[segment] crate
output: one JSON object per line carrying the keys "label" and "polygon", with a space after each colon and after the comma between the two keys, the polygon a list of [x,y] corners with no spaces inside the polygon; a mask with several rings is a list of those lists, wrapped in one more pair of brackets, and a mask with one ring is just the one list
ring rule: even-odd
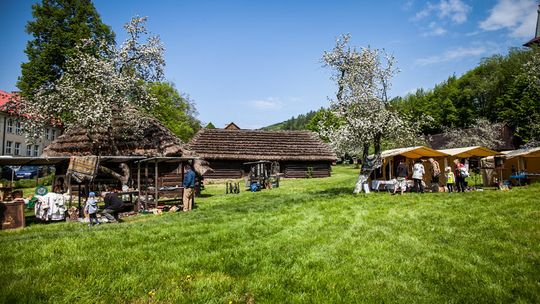
{"label": "crate", "polygon": [[0,220],[1,224],[0,229],[3,230],[10,229],[23,228],[25,225],[24,207],[25,207],[23,200],[17,200],[9,202],[0,202]]}

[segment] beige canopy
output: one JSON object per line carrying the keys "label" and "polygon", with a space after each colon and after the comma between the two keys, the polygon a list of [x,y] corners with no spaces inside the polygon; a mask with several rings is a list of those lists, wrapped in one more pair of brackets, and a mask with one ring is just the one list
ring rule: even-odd
{"label": "beige canopy", "polygon": [[536,147],[538,148],[525,149],[506,151],[500,153],[504,154],[506,159],[511,159],[517,157],[531,158],[532,157],[540,157],[540,147]]}
{"label": "beige canopy", "polygon": [[441,157],[450,156],[446,152],[439,151],[423,146],[418,146],[414,147],[401,148],[383,151],[381,154],[382,159],[399,155],[412,159],[417,159],[427,157]]}
{"label": "beige canopy", "polygon": [[437,151],[439,151],[447,154],[451,156],[460,158],[479,157],[484,157],[497,155],[501,153],[499,153],[490,149],[480,146],[473,146],[469,147],[458,148],[448,149],[442,149]]}

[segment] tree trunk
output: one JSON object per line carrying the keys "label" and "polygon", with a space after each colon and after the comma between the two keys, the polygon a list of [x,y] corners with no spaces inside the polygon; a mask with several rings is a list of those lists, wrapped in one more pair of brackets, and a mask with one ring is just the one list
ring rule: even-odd
{"label": "tree trunk", "polygon": [[363,149],[362,161],[362,165],[353,193],[356,194],[360,193],[363,189],[363,185],[367,183],[370,175],[376,169],[380,167],[381,163],[381,143],[382,133],[377,133],[374,139],[374,146],[375,150],[374,157],[375,158],[369,159],[369,144],[364,144]]}
{"label": "tree trunk", "polygon": [[129,166],[125,163],[121,163],[120,166],[121,169],[123,174],[116,173],[116,172],[106,167],[99,165],[99,170],[105,173],[110,175],[114,178],[120,181],[122,185],[127,185],[129,181],[130,175],[130,171]]}
{"label": "tree trunk", "polygon": [[371,172],[370,170],[367,170],[368,159],[369,153],[369,144],[364,144],[363,148],[361,169],[356,183],[354,188],[353,193],[356,194],[360,193],[363,189],[363,186],[367,181]]}

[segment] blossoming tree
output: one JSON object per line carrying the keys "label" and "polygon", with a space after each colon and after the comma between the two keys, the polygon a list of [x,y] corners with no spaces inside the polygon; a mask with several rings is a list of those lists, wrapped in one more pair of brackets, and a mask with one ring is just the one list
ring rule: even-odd
{"label": "blossoming tree", "polygon": [[[333,73],[332,78],[337,84],[336,98],[331,99],[330,110],[341,123],[327,124],[321,123],[321,135],[325,136],[336,151],[362,155],[362,167],[353,193],[359,193],[373,170],[381,165],[381,144],[383,140],[402,139],[409,138],[415,134],[414,126],[389,108],[388,92],[391,86],[390,80],[399,71],[395,66],[395,58],[381,50],[367,47],[359,50],[349,46],[350,35],[342,35],[338,40],[333,50],[324,53],[322,59],[325,67],[332,69]],[[374,149],[374,154],[370,157],[370,148]]]}
{"label": "blossoming tree", "polygon": [[125,130],[113,128],[113,122],[118,121],[128,121],[132,125],[143,125],[147,122],[144,115],[139,114],[149,110],[156,104],[156,100],[147,90],[149,82],[163,79],[164,64],[164,47],[160,40],[157,36],[148,37],[145,43],[141,43],[141,39],[148,34],[145,27],[146,17],[134,17],[124,27],[128,34],[127,40],[118,48],[106,44],[102,46],[103,51],[97,56],[84,50],[95,47],[95,42],[88,40],[82,41],[77,47],[74,55],[67,61],[65,71],[59,79],[48,85],[41,87],[35,95],[29,98],[25,98],[21,104],[22,111],[32,118],[25,121],[25,129],[33,137],[39,137],[45,124],[59,119],[67,131],[73,128],[84,128],[90,139],[94,140],[96,134],[108,134],[110,140],[114,140],[113,132],[130,132],[142,129],[136,127]]}

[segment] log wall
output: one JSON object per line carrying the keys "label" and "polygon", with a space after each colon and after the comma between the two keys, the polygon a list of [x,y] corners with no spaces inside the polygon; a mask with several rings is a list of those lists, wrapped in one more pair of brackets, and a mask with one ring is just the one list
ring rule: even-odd
{"label": "log wall", "polygon": [[210,179],[236,179],[244,177],[244,169],[243,162],[239,161],[209,161],[209,166],[215,171],[213,172],[205,173],[204,177]]}
{"label": "log wall", "polygon": [[280,164],[285,177],[288,178],[307,178],[309,177],[314,178],[322,178],[331,176],[331,167],[330,162],[285,162]]}

